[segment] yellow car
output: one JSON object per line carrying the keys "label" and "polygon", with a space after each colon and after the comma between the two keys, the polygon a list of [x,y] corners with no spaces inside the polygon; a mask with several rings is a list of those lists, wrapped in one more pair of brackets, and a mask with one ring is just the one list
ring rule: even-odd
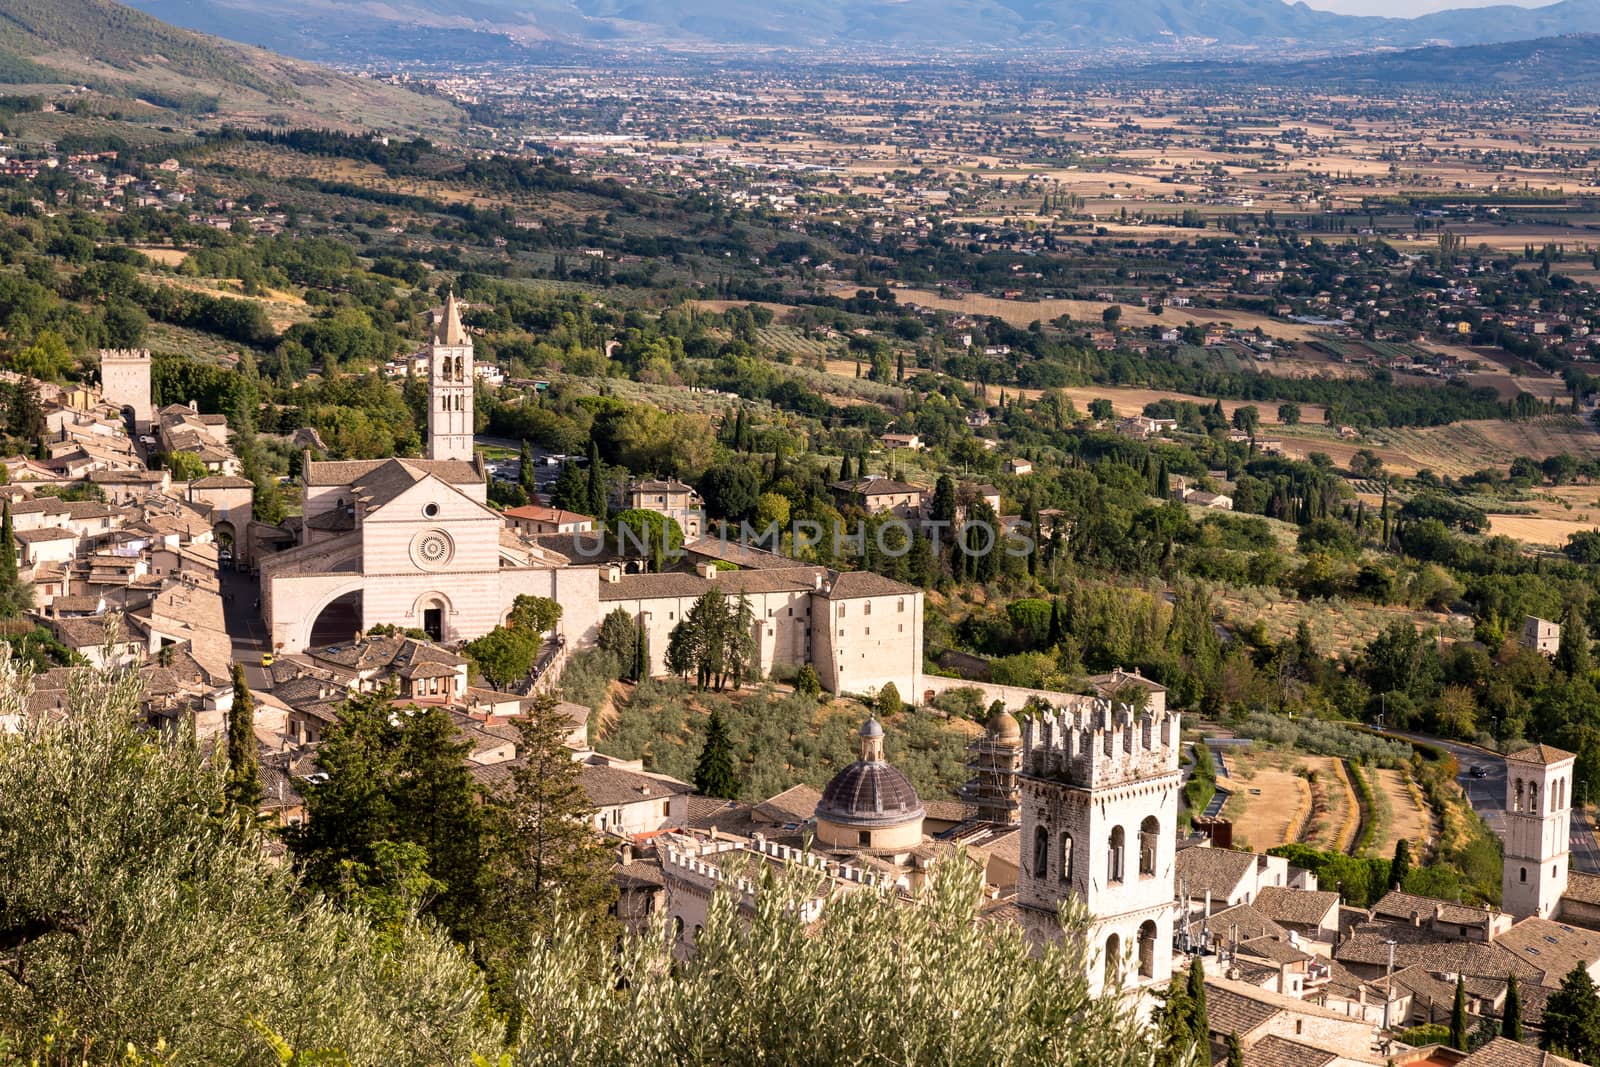
{"label": "yellow car", "polygon": [[271,652],[262,653],[261,660],[261,665],[264,669],[272,666],[275,658]]}

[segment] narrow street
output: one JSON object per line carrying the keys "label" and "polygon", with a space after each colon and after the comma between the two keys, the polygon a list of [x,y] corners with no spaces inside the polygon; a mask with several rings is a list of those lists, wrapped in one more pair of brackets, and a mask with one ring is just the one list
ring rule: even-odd
{"label": "narrow street", "polygon": [[225,568],[218,570],[223,598],[226,628],[232,642],[232,657],[234,662],[244,664],[247,681],[253,690],[268,690],[272,687],[270,675],[261,665],[261,656],[267,649],[267,634],[259,615],[257,581],[249,573]]}

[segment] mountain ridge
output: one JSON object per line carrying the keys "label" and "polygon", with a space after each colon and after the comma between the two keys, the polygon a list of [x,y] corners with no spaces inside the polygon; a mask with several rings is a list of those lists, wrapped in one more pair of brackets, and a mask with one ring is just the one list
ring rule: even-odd
{"label": "mountain ridge", "polygon": [[375,80],[361,78],[171,25],[115,0],[0,0],[0,83],[80,84],[113,97],[122,97],[197,117],[210,115],[223,122],[311,122],[350,130],[382,124],[399,131],[458,127],[463,115],[454,104]]}
{"label": "mountain ridge", "polygon": [[1203,52],[1208,48],[1287,48],[1304,53],[1391,47],[1486,44],[1600,30],[1600,0],[1562,0],[1536,9],[1507,5],[1449,10],[1407,19],[1344,15],[1279,0],[782,0],[778,4],[729,6],[722,0],[329,0],[131,0],[136,7],[167,20],[300,55],[331,56],[356,47],[380,56],[386,48],[360,44],[409,33],[408,52],[424,51],[431,36],[469,32],[502,36],[514,46],[543,45],[685,48],[712,46],[802,50],[821,47],[869,50],[907,48],[930,52],[997,49],[1091,51],[1109,46]]}

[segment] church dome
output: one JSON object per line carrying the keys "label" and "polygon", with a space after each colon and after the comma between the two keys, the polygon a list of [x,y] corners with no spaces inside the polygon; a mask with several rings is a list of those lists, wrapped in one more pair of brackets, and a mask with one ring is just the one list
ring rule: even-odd
{"label": "church dome", "polygon": [[825,788],[816,809],[817,818],[848,826],[884,826],[922,819],[925,810],[914,788],[901,772],[886,762],[864,762],[858,760],[835,775]]}
{"label": "church dome", "polygon": [[826,845],[896,851],[919,843],[925,809],[916,792],[905,776],[884,759],[884,730],[876,718],[869,718],[860,731],[860,759],[839,771],[827,785],[815,809],[819,836]]}
{"label": "church dome", "polygon": [[1022,740],[1021,730],[1017,719],[1002,707],[990,717],[986,726],[988,736],[991,741],[1005,743],[1020,744]]}

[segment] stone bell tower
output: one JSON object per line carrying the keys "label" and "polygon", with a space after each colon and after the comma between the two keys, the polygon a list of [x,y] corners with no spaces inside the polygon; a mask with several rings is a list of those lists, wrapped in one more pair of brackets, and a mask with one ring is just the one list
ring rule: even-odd
{"label": "stone bell tower", "polygon": [[1516,917],[1534,916],[1552,918],[1567,887],[1571,830],[1570,789],[1576,755],[1541,743],[1506,757],[1507,790],[1502,891],[1502,908]]}
{"label": "stone bell tower", "polygon": [[472,461],[474,451],[474,391],[473,346],[461,323],[455,296],[451,293],[435,326],[428,352],[430,401],[428,459]]}
{"label": "stone bell tower", "polygon": [[1172,973],[1176,831],[1180,785],[1180,714],[1159,709],[1142,709],[1104,698],[1080,698],[1079,702],[1029,720],[1023,731],[1020,781],[1022,861],[1017,896],[1027,937],[1038,942],[1061,937],[1057,919],[1060,904],[1070,896],[1084,902],[1092,918],[1087,937],[1091,987],[1097,991],[1166,982]]}

